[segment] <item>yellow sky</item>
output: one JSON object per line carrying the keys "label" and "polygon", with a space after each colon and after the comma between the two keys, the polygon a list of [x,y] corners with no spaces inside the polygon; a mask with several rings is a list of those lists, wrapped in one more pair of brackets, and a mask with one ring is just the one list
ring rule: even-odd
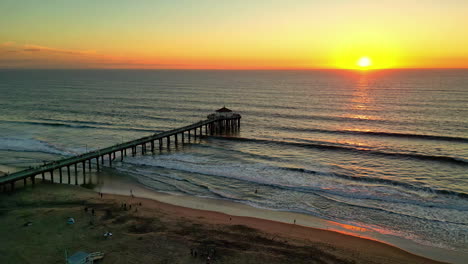
{"label": "yellow sky", "polygon": [[251,0],[225,1],[203,0],[157,1],[153,0],[127,1],[122,0],[80,1],[70,1],[1,0],[0,8],[0,68],[214,68],[218,69],[327,68],[357,68],[357,61],[364,56],[371,58],[373,64],[368,68],[468,68],[468,1],[460,0],[409,0],[405,1],[341,0],[316,1],[308,0]]}

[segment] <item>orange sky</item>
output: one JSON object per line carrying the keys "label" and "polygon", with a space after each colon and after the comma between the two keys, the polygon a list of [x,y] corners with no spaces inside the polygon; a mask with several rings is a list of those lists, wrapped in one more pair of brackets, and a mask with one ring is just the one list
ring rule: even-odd
{"label": "orange sky", "polygon": [[250,0],[226,1],[204,0],[157,1],[153,0],[127,1],[122,0],[80,1],[70,1],[1,0],[0,8],[0,68],[111,68],[274,69],[358,68],[356,63],[363,55],[371,58],[373,65],[369,68],[468,68],[468,0],[409,0],[405,1],[341,0],[316,1],[304,0]]}

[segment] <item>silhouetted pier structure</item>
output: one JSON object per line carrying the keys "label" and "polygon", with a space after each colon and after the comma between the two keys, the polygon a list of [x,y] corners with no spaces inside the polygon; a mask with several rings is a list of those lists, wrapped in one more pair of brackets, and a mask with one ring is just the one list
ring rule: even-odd
{"label": "silhouetted pier structure", "polygon": [[[1,191],[14,190],[16,182],[22,181],[25,187],[29,178],[33,186],[38,178],[45,182],[47,174],[50,182],[65,183],[78,185],[78,170],[80,166],[83,179],[83,183],[86,183],[86,171],[90,172],[93,168],[92,163],[95,164],[94,168],[99,172],[106,162],[111,167],[114,160],[119,157],[122,162],[124,157],[130,154],[135,157],[139,146],[142,154],[146,154],[149,150],[154,154],[158,147],[160,152],[165,146],[168,150],[173,143],[177,147],[180,143],[184,144],[187,138],[190,143],[192,137],[200,137],[204,135],[216,135],[237,132],[240,128],[240,123],[241,115],[235,113],[224,107],[212,114],[208,115],[208,119],[190,125],[145,137],[75,156],[47,163],[39,167],[29,169],[17,172],[0,177]],[[74,182],[71,178],[72,173],[71,168],[74,172]]]}

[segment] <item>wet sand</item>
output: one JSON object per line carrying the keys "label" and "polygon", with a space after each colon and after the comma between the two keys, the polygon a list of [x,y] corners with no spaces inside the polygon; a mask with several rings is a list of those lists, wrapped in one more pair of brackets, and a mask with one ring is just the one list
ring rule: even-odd
{"label": "wet sand", "polygon": [[[330,231],[246,216],[239,216],[199,209],[188,208],[148,199],[104,193],[102,199],[98,193],[79,187],[54,184],[40,184],[35,187],[22,189],[10,195],[1,194],[0,207],[0,238],[2,246],[0,250],[0,263],[63,263],[65,249],[70,254],[79,250],[90,252],[99,251],[106,253],[103,263],[205,263],[208,255],[212,258],[212,263],[441,263],[436,261],[415,255],[384,243]],[[75,225],[65,224],[68,217],[73,217],[77,220]],[[109,231],[113,233],[112,239],[104,239],[103,234]],[[197,257],[191,256],[191,250],[197,251]],[[32,222],[32,226],[23,226],[28,222]]]}

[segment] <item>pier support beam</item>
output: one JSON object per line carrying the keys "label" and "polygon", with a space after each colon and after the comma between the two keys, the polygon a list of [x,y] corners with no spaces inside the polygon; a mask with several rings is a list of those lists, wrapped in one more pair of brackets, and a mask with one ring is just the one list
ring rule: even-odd
{"label": "pier support beam", "polygon": [[159,150],[161,153],[163,146],[162,139],[157,140],[159,141]]}
{"label": "pier support beam", "polygon": [[152,140],[151,143],[151,151],[154,155],[154,140]]}
{"label": "pier support beam", "polygon": [[75,162],[74,166],[75,174],[75,185],[78,185],[78,174],[77,169],[77,165]]}
{"label": "pier support beam", "polygon": [[167,149],[171,148],[170,147],[170,137],[168,136],[166,137],[166,141]]}
{"label": "pier support beam", "polygon": [[111,168],[112,164],[112,158],[111,153],[108,154],[109,158],[109,165]]}
{"label": "pier support beam", "polygon": [[35,184],[35,179],[36,175],[32,176],[31,175],[31,180],[33,187]]}
{"label": "pier support beam", "polygon": [[68,184],[71,184],[71,180],[70,169],[70,165],[67,165],[67,169],[68,179]]}
{"label": "pier support beam", "polygon": [[62,184],[63,182],[62,167],[61,167],[57,170],[59,170],[59,183]]}
{"label": "pier support beam", "polygon": [[44,183],[45,179],[45,175],[43,171],[42,173],[42,180]]}
{"label": "pier support beam", "polygon": [[53,170],[51,170],[50,173],[50,177],[51,183],[54,183],[54,179]]}
{"label": "pier support beam", "polygon": [[96,161],[97,171],[100,171],[99,161],[99,157],[100,156],[96,157]]}
{"label": "pier support beam", "polygon": [[27,183],[27,178],[25,178],[23,179],[24,187],[26,187]]}
{"label": "pier support beam", "polygon": [[123,150],[121,150],[121,161],[123,161],[124,153],[123,155]]}
{"label": "pier support beam", "polygon": [[91,159],[89,159],[88,162],[88,167],[90,174],[91,172],[91,168],[92,170],[91,163]]}

